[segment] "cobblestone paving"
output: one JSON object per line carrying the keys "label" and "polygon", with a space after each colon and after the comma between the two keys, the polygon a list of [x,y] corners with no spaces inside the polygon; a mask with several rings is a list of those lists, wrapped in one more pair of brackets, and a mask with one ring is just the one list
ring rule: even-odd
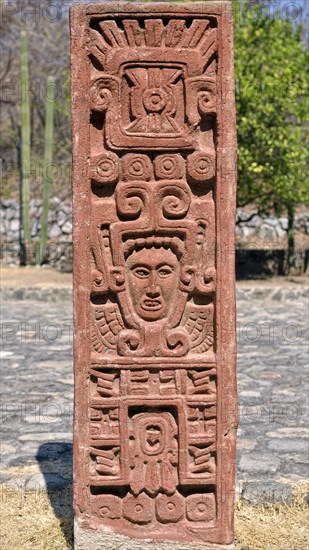
{"label": "cobblestone paving", "polygon": [[[238,438],[237,478],[244,497],[251,501],[262,496],[267,500],[282,498],[289,501],[290,489],[281,481],[286,480],[297,481],[308,477],[308,333],[307,302],[300,294],[289,301],[239,299],[238,304],[238,384],[240,423]],[[2,454],[0,482],[29,489],[38,487],[57,490],[71,483],[73,400],[72,309],[69,300],[50,303],[30,300],[20,301],[2,301],[1,350],[2,380],[1,414],[2,418]],[[29,465],[29,475],[16,476],[17,468]],[[40,474],[31,469],[31,465],[40,465]],[[258,481],[248,486],[247,481]]]}

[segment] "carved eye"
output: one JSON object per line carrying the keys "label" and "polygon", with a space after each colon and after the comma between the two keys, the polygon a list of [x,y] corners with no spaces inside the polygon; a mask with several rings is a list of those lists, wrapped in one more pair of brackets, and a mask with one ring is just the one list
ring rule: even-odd
{"label": "carved eye", "polygon": [[164,265],[158,269],[158,273],[159,277],[164,278],[170,276],[172,274],[173,270],[170,266],[166,265]]}
{"label": "carved eye", "polygon": [[132,270],[135,276],[139,278],[148,278],[150,273],[148,269],[144,267],[137,267]]}

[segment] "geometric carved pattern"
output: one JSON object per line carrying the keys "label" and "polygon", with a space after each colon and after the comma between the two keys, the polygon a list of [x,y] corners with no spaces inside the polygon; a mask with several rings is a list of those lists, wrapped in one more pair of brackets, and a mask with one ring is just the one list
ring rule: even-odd
{"label": "geometric carved pattern", "polygon": [[[234,404],[234,380],[230,365],[233,358],[220,347],[220,308],[232,304],[231,294],[223,295],[217,275],[222,259],[217,230],[225,226],[222,217],[233,218],[233,197],[227,187],[233,184],[233,167],[229,171],[229,180],[223,178],[222,152],[234,130],[232,106],[227,130],[222,116],[227,95],[222,78],[223,64],[230,70],[229,17],[221,6],[203,5],[204,15],[193,7],[140,5],[136,14],[128,3],[119,8],[106,4],[72,8],[73,43],[81,44],[73,78],[73,87],[79,99],[74,112],[86,96],[89,100],[83,114],[87,131],[81,130],[83,145],[75,143],[75,155],[87,147],[89,162],[83,175],[75,174],[76,215],[75,241],[85,243],[76,259],[77,306],[82,312],[77,320],[77,419],[78,440],[85,451],[81,460],[82,480],[77,490],[78,512],[91,527],[104,528],[132,537],[194,542],[231,542],[231,510],[234,444],[230,437],[222,407],[222,383]],[[232,221],[221,238],[231,243]],[[230,212],[218,210],[229,195]],[[81,62],[86,68],[80,84],[78,78]],[[233,286],[228,272],[225,276],[227,290]],[[230,473],[223,473],[223,461],[229,462]],[[223,499],[224,479],[230,495]],[[80,411],[79,398],[85,403],[84,417]],[[80,429],[88,417],[87,431]],[[231,87],[231,72],[225,77]],[[228,320],[233,327],[234,320],[232,312]]]}

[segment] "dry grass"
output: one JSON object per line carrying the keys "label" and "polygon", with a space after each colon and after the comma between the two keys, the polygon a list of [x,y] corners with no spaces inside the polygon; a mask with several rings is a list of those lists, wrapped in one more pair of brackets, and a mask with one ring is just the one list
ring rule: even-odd
{"label": "dry grass", "polygon": [[237,508],[235,519],[236,543],[237,550],[308,550],[309,546],[308,528],[309,524],[309,507],[304,498],[308,493],[309,485],[306,481],[294,486],[294,501],[292,506],[281,504],[255,507],[239,502]]}
{"label": "dry grass", "polygon": [[55,492],[52,497],[53,505],[51,503],[47,494],[43,492],[27,492],[15,489],[10,489],[2,486],[0,506],[0,544],[1,550],[61,550],[73,548],[73,528],[70,507],[71,496],[69,490]]}
{"label": "dry grass", "polygon": [[[73,549],[71,495],[69,490],[54,493],[51,497],[52,505],[46,493],[40,492],[27,492],[2,486],[2,492],[0,501],[1,533],[0,546],[2,550],[58,550]],[[309,489],[308,484],[301,483],[295,487],[295,501],[293,506],[277,505],[266,507],[253,507],[242,503],[238,503],[236,514],[236,550],[307,550],[309,546],[307,535],[308,522],[309,518],[308,513],[309,508],[304,499]]]}

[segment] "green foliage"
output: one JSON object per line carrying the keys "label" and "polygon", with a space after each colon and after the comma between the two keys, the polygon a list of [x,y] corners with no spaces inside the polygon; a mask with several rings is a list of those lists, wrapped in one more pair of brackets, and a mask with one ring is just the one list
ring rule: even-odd
{"label": "green foliage", "polygon": [[25,243],[30,243],[31,238],[29,205],[30,191],[30,186],[29,182],[30,174],[30,135],[31,131],[30,118],[30,102],[28,90],[29,90],[29,76],[28,59],[27,36],[23,30],[20,34],[20,40],[21,94],[21,154],[22,160],[21,164],[22,182],[22,204],[24,237]]}
{"label": "green foliage", "polygon": [[300,28],[296,28],[290,21],[281,19],[277,13],[275,17],[269,17],[259,5],[249,8],[248,1],[233,0],[235,27],[235,73],[238,141],[238,205],[242,206],[254,202],[260,211],[266,211],[273,208],[278,212],[289,205],[305,202],[307,198],[305,133],[308,120],[308,103],[306,97],[308,90],[308,82],[306,72],[308,53],[303,48]]}
{"label": "green foliage", "polygon": [[54,114],[55,92],[55,79],[51,76],[47,78],[45,109],[45,134],[44,157],[44,167],[43,190],[42,213],[41,219],[40,252],[37,259],[38,263],[42,263],[44,256],[44,252],[47,241],[48,227],[48,220],[49,198],[52,175],[53,144],[54,128]]}

